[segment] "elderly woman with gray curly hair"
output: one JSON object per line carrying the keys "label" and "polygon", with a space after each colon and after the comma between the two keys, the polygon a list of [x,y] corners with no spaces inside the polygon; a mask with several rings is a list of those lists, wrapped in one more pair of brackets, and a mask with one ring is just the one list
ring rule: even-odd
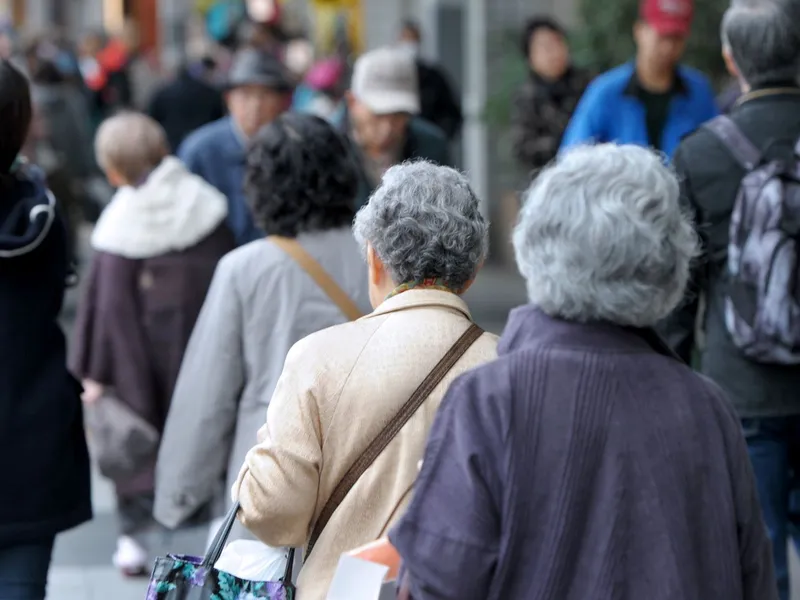
{"label": "elderly woman with gray curly hair", "polygon": [[366,256],[370,294],[374,312],[358,320],[315,333],[297,343],[289,353],[256,447],[250,451],[232,493],[241,505],[239,519],[254,534],[271,546],[306,546],[306,558],[298,580],[298,595],[305,600],[324,600],[341,553],[381,538],[406,508],[430,427],[447,387],[456,376],[496,357],[496,337],[482,331],[471,322],[470,312],[461,295],[473,281],[486,255],[488,226],[479,210],[479,202],[464,176],[452,169],[420,161],[389,168],[375,194],[355,218],[354,232]]}
{"label": "elderly woman with gray curly hair", "polygon": [[747,452],[736,417],[720,389],[679,361],[650,329],[681,302],[697,243],[691,222],[680,213],[678,180],[655,153],[633,146],[602,145],[569,151],[537,178],[530,189],[513,239],[519,268],[528,285],[530,304],[514,311],[499,347],[500,359],[459,378],[447,392],[431,434],[410,509],[389,536],[405,562],[404,596],[419,600],[509,598],[551,600],[664,600],[683,599],[768,600],[776,598],[769,543],[761,517]]}

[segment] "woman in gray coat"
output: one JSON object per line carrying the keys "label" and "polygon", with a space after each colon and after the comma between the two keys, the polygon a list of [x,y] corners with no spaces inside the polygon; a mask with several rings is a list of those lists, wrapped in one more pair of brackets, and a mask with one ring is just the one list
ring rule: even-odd
{"label": "woman in gray coat", "polygon": [[[270,238],[253,241],[221,260],[183,362],[161,446],[157,470],[155,517],[167,527],[177,527],[212,502],[215,516],[220,516],[247,451],[257,443],[257,435],[289,350],[297,341],[314,332],[347,321],[347,317],[303,269]],[[322,119],[306,115],[285,114],[258,132],[247,155],[245,189],[257,225],[268,235],[295,239],[365,314],[370,310],[365,269],[358,246],[350,230],[358,181],[356,169],[344,138]]]}

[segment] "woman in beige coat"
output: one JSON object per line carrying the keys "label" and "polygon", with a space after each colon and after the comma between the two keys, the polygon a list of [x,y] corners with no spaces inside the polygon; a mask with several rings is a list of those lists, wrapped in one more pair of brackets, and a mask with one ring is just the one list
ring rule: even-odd
{"label": "woman in beige coat", "polygon": [[[256,445],[248,454],[232,494],[241,503],[240,521],[269,546],[306,546],[336,486],[444,356],[472,324],[468,308],[460,296],[472,282],[486,254],[488,225],[479,212],[479,203],[465,177],[453,169],[418,161],[390,168],[380,187],[355,219],[354,231],[367,257],[371,301],[376,310],[365,318],[315,333],[296,344],[289,353]],[[299,600],[324,600],[341,553],[382,537],[406,509],[428,433],[444,393],[456,375],[496,358],[496,337],[485,333],[473,343],[349,491],[323,528],[298,577]]]}

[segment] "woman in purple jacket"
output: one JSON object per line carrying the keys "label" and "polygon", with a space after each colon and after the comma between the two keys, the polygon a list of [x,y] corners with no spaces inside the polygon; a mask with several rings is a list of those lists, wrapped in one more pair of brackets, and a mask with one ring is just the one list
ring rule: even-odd
{"label": "woman in purple jacket", "polygon": [[532,599],[541,600],[766,600],[777,599],[769,540],[761,517],[752,472],[737,418],[718,388],[680,362],[650,329],[681,301],[697,243],[691,224],[679,211],[679,183],[657,155],[641,147],[606,145],[576,148],[542,173],[530,188],[514,238],[518,265],[528,284],[530,304],[514,311],[499,347],[500,360],[465,375],[453,384],[434,424],[410,509],[390,537],[405,562],[407,585],[414,600]]}

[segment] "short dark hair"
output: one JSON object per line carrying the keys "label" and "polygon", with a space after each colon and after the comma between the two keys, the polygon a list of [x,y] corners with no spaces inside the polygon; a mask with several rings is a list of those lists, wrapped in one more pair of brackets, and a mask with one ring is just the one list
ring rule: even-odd
{"label": "short dark hair", "polygon": [[528,20],[525,26],[521,40],[521,51],[523,56],[527,59],[530,51],[530,44],[533,37],[539,30],[544,29],[554,32],[566,38],[566,31],[555,19],[544,16],[537,16]]}
{"label": "short dark hair", "polygon": [[256,224],[268,235],[295,237],[301,233],[331,229],[351,225],[355,214],[354,204],[359,182],[355,160],[348,141],[328,123],[317,116],[293,113],[285,113],[259,131],[251,143],[247,154],[245,184],[245,192]]}
{"label": "short dark hair", "polygon": [[26,140],[30,128],[32,117],[32,107],[30,86],[27,78],[8,61],[3,59],[0,63],[0,175],[5,175],[9,173],[16,160],[19,153]]}
{"label": "short dark hair", "polygon": [[742,78],[751,86],[788,81],[796,81],[800,73],[800,0],[733,0],[722,21],[722,33],[723,43],[730,51]]}

